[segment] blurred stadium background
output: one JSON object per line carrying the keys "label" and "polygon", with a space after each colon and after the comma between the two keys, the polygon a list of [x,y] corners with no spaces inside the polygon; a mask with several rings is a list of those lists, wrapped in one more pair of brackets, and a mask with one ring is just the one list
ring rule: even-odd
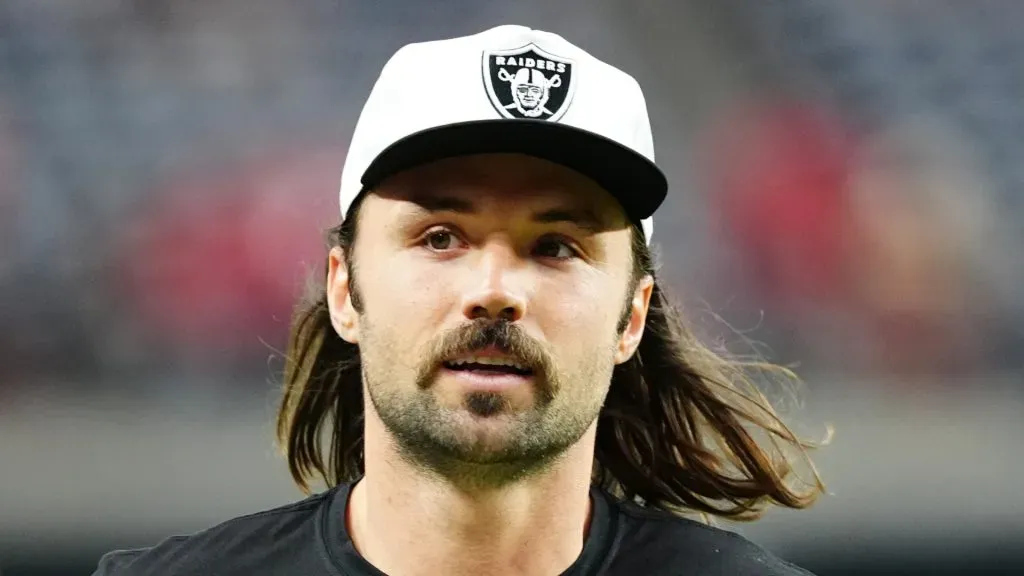
{"label": "blurred stadium background", "polygon": [[[701,331],[733,349],[795,366],[804,379],[798,430],[820,438],[827,422],[837,426],[835,442],[817,457],[832,494],[807,513],[772,512],[762,522],[732,528],[823,576],[862,574],[1024,574],[1024,418],[1024,35],[1024,4],[1018,1],[802,0],[564,0],[556,2],[289,0],[0,0],[0,575],[17,576],[89,574],[102,551],[137,546],[299,498],[272,446],[271,423],[290,306],[323,257],[322,231],[335,221],[337,177],[360,106],[384,60],[403,43],[471,33],[504,22],[556,31],[638,77],[649,99],[659,156],[674,188],[656,228],[664,273]],[[422,89],[446,90],[443,62],[434,85]]]}

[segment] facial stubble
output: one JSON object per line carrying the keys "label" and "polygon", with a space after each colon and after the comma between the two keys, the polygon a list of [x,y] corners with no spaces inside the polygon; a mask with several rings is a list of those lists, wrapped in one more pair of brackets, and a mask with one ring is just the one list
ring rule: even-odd
{"label": "facial stubble", "polygon": [[[371,355],[362,354],[361,368],[365,395],[394,441],[398,455],[409,464],[427,474],[470,488],[491,488],[503,486],[547,469],[586,433],[598,417],[608,391],[613,365],[614,343],[631,316],[631,298],[636,282],[630,282],[625,304],[608,347],[580,365],[571,389],[577,398],[556,399],[565,377],[554,363],[551,355],[516,326],[504,323],[502,336],[478,326],[438,338],[418,366],[414,393],[404,392],[402,387],[388,386],[396,381],[388,358],[396,357],[391,338],[380,339],[364,310],[364,304],[355,281],[354,265],[350,281],[353,303],[362,318],[361,349],[383,345],[380,367]],[[431,389],[444,356],[461,348],[493,344],[495,339],[533,367],[538,386],[536,405],[528,411],[515,413],[501,393],[474,392],[466,395],[461,410],[441,407]],[[469,415],[479,418],[514,418],[500,446],[491,445],[466,436],[465,418]]]}
{"label": "facial stubble", "polygon": [[[596,419],[603,404],[611,369],[599,370],[597,357],[580,361],[580,369],[568,371],[575,382],[566,379],[566,371],[556,367],[550,354],[517,327],[508,323],[477,322],[440,336],[419,360],[415,387],[395,385],[403,379],[385,360],[387,356],[368,355],[363,362],[364,385],[373,408],[394,440],[397,451],[405,461],[423,471],[467,487],[502,486],[546,469],[579,440]],[[457,408],[439,404],[434,384],[442,359],[466,349],[476,349],[495,344],[534,368],[534,405],[525,409],[514,410],[502,393],[474,392],[466,394]],[[376,346],[379,351],[387,349],[386,339],[395,342],[368,325],[363,315],[363,347]]]}

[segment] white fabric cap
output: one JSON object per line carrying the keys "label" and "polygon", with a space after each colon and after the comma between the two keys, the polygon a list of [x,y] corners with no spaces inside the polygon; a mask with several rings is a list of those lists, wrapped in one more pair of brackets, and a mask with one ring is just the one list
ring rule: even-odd
{"label": "white fabric cap", "polygon": [[654,229],[651,216],[667,195],[666,178],[654,164],[653,140],[644,96],[637,82],[629,75],[601,61],[557,35],[521,26],[504,25],[470,36],[407,45],[394,54],[383,69],[360,115],[341,176],[340,205],[342,219],[358,196],[388,176],[426,162],[459,155],[495,152],[519,152],[561,163],[594,179],[617,198],[632,219],[641,221],[648,244]]}

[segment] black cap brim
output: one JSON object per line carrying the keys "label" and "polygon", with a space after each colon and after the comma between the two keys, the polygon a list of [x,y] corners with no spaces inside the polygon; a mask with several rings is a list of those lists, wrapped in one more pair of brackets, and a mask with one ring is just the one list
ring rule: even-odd
{"label": "black cap brim", "polygon": [[637,222],[652,215],[667,195],[667,180],[659,168],[646,157],[606,137],[567,125],[543,120],[495,119],[450,124],[414,133],[394,143],[378,155],[365,171],[362,180],[364,189],[372,188],[390,176],[427,163],[453,157],[493,153],[519,153],[547,160],[565,166],[591,178],[619,201],[628,217]]}

